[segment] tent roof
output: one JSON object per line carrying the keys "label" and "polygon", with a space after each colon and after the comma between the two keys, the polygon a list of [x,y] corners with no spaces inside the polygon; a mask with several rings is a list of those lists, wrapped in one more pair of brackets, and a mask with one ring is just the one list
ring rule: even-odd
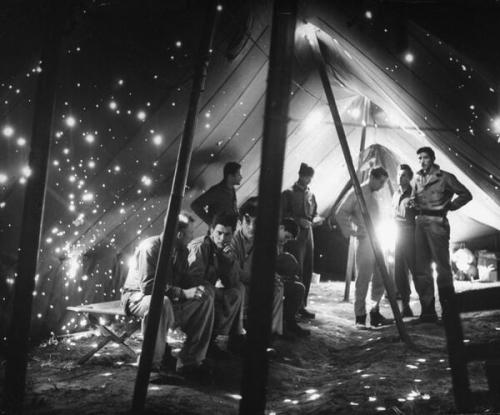
{"label": "tent roof", "polygon": [[[71,36],[66,39],[62,61],[48,179],[42,249],[48,259],[64,255],[63,251],[83,253],[103,245],[126,253],[142,238],[159,231],[167,202],[190,89],[192,62],[198,39],[192,28],[199,24],[202,14],[179,1],[160,10],[136,7],[132,2],[103,2],[79,15]],[[358,156],[363,121],[367,124],[367,145],[378,144],[387,147],[398,160],[415,166],[415,149],[426,144],[437,148],[437,163],[457,176],[472,192],[475,199],[452,218],[453,239],[462,240],[500,229],[500,176],[498,135],[490,130],[496,107],[496,86],[462,54],[411,20],[406,27],[407,49],[413,53],[414,62],[406,62],[397,45],[400,18],[388,8],[381,19],[364,19],[362,14],[353,21],[353,14],[366,11],[326,1],[303,2],[297,33],[296,64],[290,106],[284,182],[285,188],[295,182],[300,162],[305,161],[317,170],[312,186],[322,213],[326,215],[349,178],[319,79],[312,63],[305,34],[317,33],[320,41],[327,45],[330,76],[355,163]],[[184,208],[202,191],[221,179],[222,165],[233,159],[242,163],[244,180],[237,193],[240,204],[257,192],[270,34],[270,9],[265,3],[252,10],[238,3],[224,11],[201,105]],[[20,145],[20,135],[29,142],[33,95],[37,70],[36,43],[25,43],[23,56],[17,56],[2,88],[2,98],[9,103],[2,113],[3,123],[13,126],[15,133],[0,140],[3,181],[0,186],[4,218],[0,224],[0,244],[2,252],[14,255],[19,229],[23,190],[20,169],[27,159],[27,145]],[[365,98],[369,101],[365,120],[362,116]],[[67,126],[69,116],[75,117],[75,127]],[[174,25],[160,24],[167,16]]]}

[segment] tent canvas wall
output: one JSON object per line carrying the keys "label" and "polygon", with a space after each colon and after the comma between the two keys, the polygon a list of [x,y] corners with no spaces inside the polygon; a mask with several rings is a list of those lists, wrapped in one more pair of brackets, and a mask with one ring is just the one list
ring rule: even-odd
{"label": "tent canvas wall", "polygon": [[[35,302],[35,329],[70,330],[61,318],[67,305],[119,297],[120,279],[116,275],[140,240],[159,231],[166,206],[190,88],[192,58],[197,40],[195,28],[200,19],[195,10],[179,3],[142,9],[132,2],[112,2],[87,8],[84,14],[77,12],[75,25],[64,46],[53,131],[43,233]],[[323,1],[303,2],[296,38],[296,66],[289,113],[284,188],[294,183],[302,160],[315,167],[316,173],[312,186],[322,214],[326,216],[349,178],[320,82],[312,62],[306,35],[315,32],[328,49],[328,63],[332,82],[353,157],[357,164],[363,122],[361,115],[365,98],[369,100],[366,146],[379,145],[389,149],[399,161],[415,166],[415,150],[429,144],[437,149],[437,163],[454,174],[473,192],[474,200],[450,218],[455,242],[497,232],[500,227],[500,148],[490,122],[496,111],[496,86],[462,54],[410,19],[403,32],[414,61],[406,61],[397,46],[401,24],[400,16],[388,6],[372,19],[365,18],[366,9],[354,4]],[[242,164],[243,181],[237,192],[240,204],[257,191],[270,33],[270,8],[265,2],[245,7],[246,2],[231,2],[223,13],[224,21],[218,34],[205,91],[203,95],[184,207],[203,191],[221,179],[222,164],[234,159]],[[36,43],[27,43],[25,57],[12,66],[2,91],[6,107],[2,112],[3,123],[12,127],[14,132],[0,141],[2,162],[0,244],[5,269],[2,278],[6,294],[1,306],[6,306],[11,295],[23,193],[24,167],[27,159],[33,92],[37,70]],[[207,228],[199,222],[196,233],[202,234]],[[160,25],[167,16],[172,25]]]}

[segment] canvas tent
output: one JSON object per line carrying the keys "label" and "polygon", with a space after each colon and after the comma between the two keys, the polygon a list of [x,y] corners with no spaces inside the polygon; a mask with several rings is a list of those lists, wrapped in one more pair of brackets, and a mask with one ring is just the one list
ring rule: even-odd
{"label": "canvas tent", "polygon": [[[172,26],[133,37],[133,19],[155,19],[156,10],[135,14],[125,29],[122,21],[135,6],[113,2],[87,10],[65,43],[50,160],[41,251],[34,309],[35,329],[60,331],[76,328],[79,322],[61,321],[66,305],[117,298],[128,256],[141,239],[160,231],[170,187],[190,89],[191,60],[197,41],[190,28],[195,27],[200,17],[192,11],[165,5],[161,12],[174,17]],[[296,37],[296,62],[288,125],[288,136],[283,181],[286,188],[296,180],[298,168],[303,160],[317,169],[312,186],[322,214],[327,215],[349,177],[318,76],[312,61],[307,36],[313,33],[327,46],[330,77],[355,164],[358,158],[362,129],[366,123],[366,147],[377,145],[389,150],[397,161],[415,166],[415,150],[425,144],[436,148],[438,164],[458,177],[472,192],[475,199],[459,212],[449,215],[455,242],[500,230],[500,146],[490,124],[496,109],[496,86],[459,52],[417,24],[409,22],[405,34],[414,60],[408,63],[395,44],[401,33],[399,16],[387,9],[383,21],[365,18],[366,9],[324,1],[303,2]],[[234,159],[242,164],[244,180],[237,192],[239,203],[256,194],[259,174],[262,127],[270,37],[270,7],[258,3],[254,9],[227,5],[226,21],[218,35],[201,104],[184,208],[206,188],[220,180],[223,163]],[[21,168],[27,161],[26,146],[20,148],[18,134],[29,134],[33,87],[37,71],[36,53],[32,53],[30,61],[20,59],[22,70],[4,85],[5,100],[12,104],[3,114],[3,123],[14,126],[14,137],[2,137],[2,216],[0,242],[4,272],[1,283],[6,293],[4,305],[11,294],[23,192]],[[19,83],[26,84],[20,98],[17,102],[14,93]],[[197,234],[205,232],[205,226],[198,223]]]}

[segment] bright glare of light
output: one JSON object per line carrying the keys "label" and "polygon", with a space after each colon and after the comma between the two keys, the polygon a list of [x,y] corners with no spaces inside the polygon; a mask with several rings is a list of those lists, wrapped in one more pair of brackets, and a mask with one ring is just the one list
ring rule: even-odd
{"label": "bright glare of light", "polygon": [[404,59],[407,63],[411,63],[414,62],[414,55],[412,53],[408,52],[404,55]]}
{"label": "bright glare of light", "polygon": [[163,140],[163,137],[159,134],[158,134],[154,136],[152,140],[155,145],[161,145]]}
{"label": "bright glare of light", "polygon": [[219,4],[219,6],[218,4],[216,8],[217,10],[217,11],[221,12],[223,10],[223,6]]}
{"label": "bright glare of light", "polygon": [[175,45],[178,49],[179,48],[182,46],[182,42],[180,41],[176,41]]}
{"label": "bright glare of light", "polygon": [[373,17],[373,13],[369,10],[367,10],[364,15],[365,15],[365,18],[370,19],[374,18]]}
{"label": "bright glare of light", "polygon": [[2,133],[4,136],[9,138],[10,137],[14,134],[14,128],[8,125],[2,129]]}
{"label": "bright glare of light", "polygon": [[95,136],[92,134],[86,134],[85,136],[85,140],[89,143],[93,143],[95,140]]}
{"label": "bright glare of light", "polygon": [[137,117],[140,121],[144,121],[146,119],[146,115],[145,111],[141,110],[142,111],[138,111],[137,116]]}
{"label": "bright glare of light", "polygon": [[398,234],[397,231],[397,227],[394,221],[390,220],[386,220],[379,223],[376,227],[376,234],[381,247],[384,252],[394,252]]}
{"label": "bright glare of light", "polygon": [[94,198],[94,194],[89,192],[90,193],[84,193],[82,196],[82,200],[86,202],[92,201]]}
{"label": "bright glare of light", "polygon": [[7,182],[8,180],[8,176],[4,173],[0,173],[0,184],[3,184]]}
{"label": "bright glare of light", "polygon": [[147,176],[143,176],[141,179],[141,181],[144,185],[149,186],[152,184],[152,180],[151,178]]}
{"label": "bright glare of light", "polygon": [[356,119],[360,117],[361,113],[361,110],[357,107],[353,107],[355,108],[351,108],[347,111],[350,116]]}
{"label": "bright glare of light", "polygon": [[74,255],[70,257],[68,264],[68,270],[67,274],[68,278],[73,279],[76,277],[76,274],[80,266],[77,255]]}
{"label": "bright glare of light", "polygon": [[307,24],[302,24],[297,27],[296,32],[298,36],[302,36],[310,42],[316,36],[316,32],[319,31],[317,27],[310,23],[305,23]]}
{"label": "bright glare of light", "polygon": [[500,116],[498,117],[497,117],[493,120],[492,125],[494,133],[499,134],[500,134]]}
{"label": "bright glare of light", "polygon": [[109,104],[109,108],[112,110],[116,110],[118,105],[117,104],[115,101],[110,101]]}
{"label": "bright glare of light", "polygon": [[91,160],[88,162],[88,167],[92,169],[95,168],[95,161]]}
{"label": "bright glare of light", "polygon": [[65,120],[66,125],[71,128],[72,126],[73,128],[76,124],[76,119],[72,116],[68,116]]}
{"label": "bright glare of light", "polygon": [[305,130],[309,130],[317,126],[321,121],[323,117],[323,112],[319,109],[317,108],[310,112],[306,118],[303,123],[303,126]]}
{"label": "bright glare of light", "polygon": [[23,176],[28,177],[32,174],[32,171],[29,166],[24,166],[21,171],[22,171]]}
{"label": "bright glare of light", "polygon": [[17,140],[17,145],[21,147],[26,145],[26,139],[22,137],[19,137]]}

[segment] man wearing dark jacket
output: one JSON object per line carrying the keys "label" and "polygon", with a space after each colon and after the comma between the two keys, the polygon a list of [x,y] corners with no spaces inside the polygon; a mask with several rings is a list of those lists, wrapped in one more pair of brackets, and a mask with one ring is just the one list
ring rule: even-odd
{"label": "man wearing dark jacket", "polygon": [[[166,348],[166,336],[169,328],[180,327],[187,337],[177,359],[177,371],[186,374],[195,374],[200,370],[205,359],[212,333],[214,318],[214,292],[201,284],[187,289],[182,289],[179,284],[187,267],[186,243],[193,237],[192,218],[180,214],[179,219],[177,236],[171,262],[173,280],[168,281],[161,314],[153,357],[153,371],[162,369],[162,361],[169,356],[164,356]],[[133,264],[129,268],[122,295],[122,303],[126,313],[142,318],[142,332],[144,336],[146,326],[158,257],[162,241],[163,233],[149,238],[141,242],[134,254]]]}
{"label": "man wearing dark jacket", "polygon": [[206,224],[210,226],[215,215],[221,213],[231,214],[237,217],[238,213],[236,194],[234,187],[240,185],[242,179],[241,170],[241,164],[234,162],[229,162],[225,164],[223,172],[223,180],[210,188],[191,203],[191,208]]}
{"label": "man wearing dark jacket", "polygon": [[457,179],[454,175],[442,170],[435,162],[435,152],[429,147],[423,147],[417,150],[418,159],[421,169],[416,175],[414,190],[414,204],[416,211],[415,238],[416,244],[416,275],[415,282],[418,287],[422,309],[420,322],[434,322],[438,320],[435,308],[434,283],[432,273],[431,263],[435,261],[437,274],[437,284],[441,293],[454,292],[449,253],[450,226],[446,216],[448,211],[457,210],[472,199],[471,193]]}
{"label": "man wearing dark jacket", "polygon": [[233,259],[230,254],[230,243],[236,224],[236,217],[232,215],[219,214],[214,216],[210,229],[210,234],[196,238],[188,245],[189,253],[188,261],[189,265],[188,271],[182,283],[184,287],[191,287],[203,285],[215,291],[215,314],[214,333],[217,337],[219,347],[224,350],[228,344],[229,336],[239,336],[243,334],[242,309],[245,293],[245,289],[238,278]]}
{"label": "man wearing dark jacket", "polygon": [[315,318],[314,314],[306,309],[308,295],[312,278],[313,268],[314,249],[312,227],[319,224],[317,213],[317,203],[314,195],[310,190],[309,185],[314,175],[314,169],[305,163],[301,163],[298,181],[289,189],[283,191],[281,203],[282,212],[281,218],[293,218],[299,227],[299,232],[297,238],[292,247],[290,247],[300,266],[300,275],[305,288],[304,303],[299,313],[302,317],[309,318]]}

